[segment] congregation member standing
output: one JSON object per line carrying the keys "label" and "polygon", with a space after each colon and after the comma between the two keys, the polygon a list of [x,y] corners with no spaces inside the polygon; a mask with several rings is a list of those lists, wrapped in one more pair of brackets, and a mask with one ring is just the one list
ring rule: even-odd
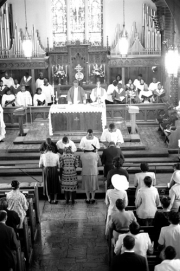
{"label": "congregation member standing", "polygon": [[3,85],[8,87],[9,88],[12,86],[14,86],[14,82],[13,78],[9,76],[8,72],[5,72],[4,77],[1,78],[2,82],[3,80]]}
{"label": "congregation member standing", "polygon": [[120,144],[124,143],[123,137],[121,131],[118,129],[117,129],[115,124],[114,123],[110,123],[108,128],[104,130],[101,136],[100,140],[106,147],[108,146],[110,142],[114,142],[116,145],[120,145]]}
{"label": "congregation member standing", "polygon": [[41,88],[44,84],[44,76],[42,71],[41,73],[40,71],[39,76],[37,79],[35,84],[36,88],[36,90],[39,86]]}
{"label": "congregation member standing", "polygon": [[90,95],[90,97],[93,103],[94,102],[101,103],[105,103],[106,98],[107,96],[106,91],[105,89],[101,87],[101,84],[99,80],[96,84],[96,88],[93,89]]}
{"label": "congregation member standing", "polygon": [[70,146],[66,148],[65,148],[62,156],[60,156],[60,168],[62,169],[61,176],[61,190],[64,191],[66,202],[68,205],[69,201],[70,199],[73,205],[75,202],[75,198],[77,187],[77,175],[76,168],[78,167],[79,161],[78,157],[73,154],[71,148],[71,146]]}
{"label": "congregation member standing", "polygon": [[10,88],[7,88],[6,93],[3,95],[2,100],[2,107],[11,107],[13,106],[14,108],[15,104],[15,95],[13,94],[12,93]]}
{"label": "congregation member standing", "polygon": [[92,129],[88,129],[87,132],[86,136],[82,137],[81,142],[80,140],[79,148],[83,150],[87,145],[91,145],[95,146],[96,149],[100,149],[100,146],[99,141],[97,137],[93,135],[93,131]]}
{"label": "congregation member standing", "polygon": [[14,271],[16,270],[16,266],[17,260],[16,252],[19,246],[14,230],[14,229],[6,225],[7,217],[7,212],[3,210],[4,211],[0,211],[0,269],[3,271],[9,271],[13,270]]}
{"label": "congregation member standing", "polygon": [[36,91],[36,93],[33,98],[33,105],[36,106],[45,106],[46,104],[46,96],[42,93],[42,89],[41,88],[37,88]]}
{"label": "congregation member standing", "polygon": [[[93,147],[88,144],[84,149],[84,154],[83,152],[80,156],[80,163],[82,167],[82,188],[85,190],[86,194],[86,202],[88,205],[91,201],[91,203],[95,203],[95,195],[96,189],[97,191],[99,187],[98,184],[98,172],[99,156],[98,154]],[[91,195],[91,200],[90,197],[90,193]]]}
{"label": "congregation member standing", "polygon": [[170,206],[167,208],[170,210],[178,212],[180,207],[180,170],[176,170],[173,175],[173,182],[170,183],[173,184],[174,181],[174,185],[172,185],[170,189],[169,192],[169,196],[171,200],[170,202]]}
{"label": "congregation member standing", "polygon": [[12,94],[16,95],[20,90],[21,87],[20,84],[19,84],[17,79],[14,80],[14,85],[10,87],[10,89],[12,93]]}
{"label": "congregation member standing", "polygon": [[20,85],[25,85],[26,90],[28,90],[31,94],[31,90],[32,78],[27,71],[24,76],[23,76],[21,80]]}
{"label": "congregation member standing", "polygon": [[47,78],[44,78],[43,83],[40,88],[42,89],[42,94],[46,97],[46,101],[47,105],[51,105],[53,101],[54,96],[54,92],[53,88],[49,83]]}
{"label": "congregation member standing", "polygon": [[158,205],[159,207],[160,201],[159,196],[157,188],[153,187],[152,185],[152,181],[151,177],[147,176],[144,178],[144,182],[145,186],[140,188],[137,193],[135,203],[137,210],[136,208],[136,213],[139,220],[140,225],[143,226],[151,226],[153,222],[154,217],[157,210]]}
{"label": "congregation member standing", "polygon": [[176,251],[173,246],[167,246],[164,251],[164,258],[165,258],[160,264],[156,265],[154,271],[179,271],[180,269],[180,259],[176,259],[176,255],[177,255]]}
{"label": "congregation member standing", "polygon": [[135,243],[135,239],[133,236],[129,235],[128,235],[124,237],[123,242],[123,249],[124,253],[117,255],[113,258],[112,267],[111,271],[130,271],[134,270],[141,271],[148,271],[148,264],[146,258],[142,256],[135,253],[134,251]]}
{"label": "congregation member standing", "polygon": [[[46,147],[46,152],[41,155],[39,163],[39,167],[42,168],[43,168],[43,184],[44,182],[43,190],[43,194],[47,196],[49,203],[53,203],[56,204],[58,203],[57,199],[57,195],[59,191],[59,181],[58,170],[60,167],[59,159],[59,155],[55,153],[53,153],[53,148],[52,146],[47,144]],[[53,199],[54,197],[54,201]]]}
{"label": "congregation member standing", "polygon": [[109,170],[114,169],[113,163],[113,159],[116,157],[117,157],[121,158],[121,162],[124,163],[124,156],[120,148],[117,148],[114,142],[112,140],[109,144],[108,148],[103,150],[103,152],[101,158],[102,165],[104,166],[104,177],[106,178],[109,171]]}
{"label": "congregation member standing", "polygon": [[41,154],[46,153],[47,146],[51,146],[52,147],[52,151],[53,153],[57,153],[58,151],[56,144],[50,139],[52,138],[46,138],[46,140],[42,142],[40,147],[39,150]]}
{"label": "congregation member standing", "polygon": [[106,104],[113,104],[114,103],[113,100],[113,95],[114,91],[118,90],[117,89],[117,85],[118,83],[115,79],[112,83],[112,84],[109,85],[107,91],[107,96],[106,101],[105,99]]}
{"label": "congregation member standing", "polygon": [[71,150],[73,153],[77,151],[77,148],[73,141],[71,140],[66,136],[63,137],[63,138],[59,140],[56,144],[57,148],[60,153],[61,154],[62,154],[65,148],[70,147],[71,147]]}
{"label": "congregation member standing", "polygon": [[127,171],[128,170],[126,170],[122,168],[124,161],[122,158],[117,156],[118,157],[113,158],[112,163],[112,164],[114,168],[109,171],[107,175],[107,189],[108,189],[112,188],[112,184],[111,180],[113,176],[114,175],[116,174],[125,176],[129,182],[129,175]]}
{"label": "congregation member standing", "polygon": [[73,85],[69,90],[67,96],[67,100],[68,104],[86,104],[86,97],[84,89],[80,86],[79,87],[79,83],[78,80],[74,80]]}
{"label": "congregation member standing", "polygon": [[21,91],[18,92],[16,96],[16,105],[18,106],[22,106],[26,107],[28,106],[32,106],[32,99],[31,95],[29,91],[26,91],[26,89],[24,85],[21,86]]}
{"label": "congregation member standing", "polygon": [[20,228],[22,228],[23,222],[24,219],[26,215],[26,211],[28,210],[28,203],[25,197],[21,192],[19,188],[20,183],[16,180],[13,180],[11,183],[12,190],[6,194],[6,198],[8,205],[8,210],[12,210],[16,212],[17,212],[18,215],[20,219]]}
{"label": "congregation member standing", "polygon": [[6,127],[4,121],[3,112],[3,108],[1,107],[1,103],[0,106],[0,143],[4,141],[3,140],[5,137],[6,132],[5,127]]}

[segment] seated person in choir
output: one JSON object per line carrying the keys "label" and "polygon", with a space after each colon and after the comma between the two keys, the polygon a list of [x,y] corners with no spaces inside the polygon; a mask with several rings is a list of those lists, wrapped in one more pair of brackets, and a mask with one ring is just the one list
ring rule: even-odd
{"label": "seated person in choir", "polygon": [[11,86],[10,88],[12,93],[15,95],[20,91],[20,84],[18,84],[18,80],[16,78],[14,81],[14,86]]}
{"label": "seated person in choir", "polygon": [[8,72],[5,72],[4,77],[1,78],[2,82],[3,80],[3,85],[8,87],[9,88],[12,86],[14,86],[14,82],[13,78],[9,76]]}
{"label": "seated person in choir", "polygon": [[35,85],[37,90],[38,87],[42,87],[42,86],[44,83],[44,77],[43,72],[40,72],[39,74],[39,78],[37,79]]}
{"label": "seated person in choir", "polygon": [[153,80],[150,84],[149,86],[149,90],[151,90],[153,92],[157,89],[159,81],[158,83],[157,80],[154,76],[152,79]]}
{"label": "seated person in choir", "polygon": [[110,142],[114,142],[117,146],[120,146],[121,143],[124,143],[123,137],[121,131],[118,129],[116,127],[114,123],[111,123],[107,129],[104,129],[104,130],[101,136],[100,141],[106,146],[108,146]]}
{"label": "seated person in choir", "polygon": [[32,106],[32,99],[31,95],[29,91],[26,91],[25,86],[26,85],[22,85],[21,87],[21,91],[18,92],[16,96],[16,105],[18,106],[22,106],[26,107],[28,106]]}
{"label": "seated person in choir", "polygon": [[142,75],[143,74],[139,74],[137,79],[135,79],[133,83],[136,87],[138,89],[141,83]]}
{"label": "seated person in choir", "polygon": [[106,91],[105,89],[101,87],[101,84],[99,80],[96,84],[96,88],[93,89],[91,93],[90,97],[92,101],[93,102],[104,103],[107,96]]}
{"label": "seated person in choir", "polygon": [[144,85],[144,89],[140,91],[139,96],[140,101],[143,103],[152,103],[154,99],[153,98],[153,94],[151,90],[149,90],[147,85],[145,83]]}
{"label": "seated person in choir", "polygon": [[121,83],[122,85],[122,78],[120,74],[117,75],[115,81],[116,79],[117,83]]}
{"label": "seated person in choir", "polygon": [[33,98],[33,105],[36,106],[45,106],[46,104],[46,98],[44,94],[43,95],[42,90],[41,88],[37,88],[36,91],[36,93]]}
{"label": "seated person in choir", "polygon": [[119,80],[117,87],[117,88],[114,92],[112,96],[113,98],[114,103],[117,104],[122,104],[126,103],[126,94],[124,88],[122,86],[122,82],[121,84]]}
{"label": "seated person in choir", "polygon": [[74,152],[78,151],[77,150],[77,148],[75,144],[75,143],[66,136],[63,137],[63,138],[56,143],[57,148],[61,155],[62,154],[63,154],[64,149],[70,147],[71,147],[71,151]]}
{"label": "seated person in choir", "polygon": [[126,90],[128,90],[129,89],[131,84],[133,84],[133,82],[131,78],[130,79],[129,77],[128,82],[126,85]]}
{"label": "seated person in choir", "polygon": [[127,95],[126,93],[127,97],[127,102],[128,104],[135,103],[140,103],[140,98],[139,100],[138,92],[134,84],[131,84],[128,90],[127,91]]}
{"label": "seated person in choir", "polygon": [[54,96],[54,92],[53,88],[49,83],[48,79],[46,78],[44,78],[43,82],[44,82],[42,86],[40,88],[42,89],[42,93],[46,98],[46,103],[47,105],[51,105],[53,101]]}
{"label": "seated person in choir", "polygon": [[157,103],[163,103],[167,102],[165,95],[166,95],[165,91],[161,83],[159,82],[157,86],[157,87],[156,91],[155,89],[153,93],[154,95],[154,101]]}
{"label": "seated person in choir", "polygon": [[6,92],[6,91],[8,88],[8,87],[3,85],[3,82],[4,81],[0,80],[0,103],[1,105],[2,97]]}
{"label": "seated person in choir", "polygon": [[5,93],[2,97],[2,107],[10,107],[15,106],[15,95],[13,94],[12,93],[10,88],[9,87],[6,91],[6,95]]}
{"label": "seated person in choir", "polygon": [[114,103],[113,100],[113,94],[115,90],[116,92],[117,88],[117,82],[115,79],[112,83],[112,84],[109,85],[107,91],[107,96],[106,101],[105,99],[106,104],[113,104]]}
{"label": "seated person in choir", "polygon": [[83,137],[82,138],[79,145],[79,148],[83,150],[88,146],[86,145],[93,145],[96,149],[100,149],[100,146],[98,138],[93,135],[93,131],[92,129],[88,129],[87,131],[87,135]]}
{"label": "seated person in choir", "polygon": [[20,85],[25,85],[27,91],[28,90],[31,94],[31,90],[32,78],[27,71],[24,76],[23,76],[21,80]]}
{"label": "seated person in choir", "polygon": [[68,105],[69,104],[86,104],[86,97],[85,92],[83,88],[79,86],[79,84],[78,80],[74,80],[73,85],[69,90],[67,96]]}

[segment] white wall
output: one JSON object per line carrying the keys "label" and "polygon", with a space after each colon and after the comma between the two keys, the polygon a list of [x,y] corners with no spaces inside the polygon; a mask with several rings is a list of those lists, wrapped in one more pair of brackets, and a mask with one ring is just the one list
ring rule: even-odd
{"label": "white wall", "polygon": [[[39,31],[41,40],[44,47],[48,46],[47,45],[47,38],[51,39],[50,40],[50,45],[52,45],[51,22],[51,0],[26,0],[27,6],[27,18],[29,33],[32,28],[33,23],[38,31]],[[112,42],[114,37],[115,28],[118,23],[123,24],[123,0],[104,0],[104,45],[106,45],[107,35],[109,38],[109,46]],[[141,31],[142,21],[142,4],[145,3],[154,8],[155,6],[151,0],[125,0],[125,6],[126,28],[129,33],[130,33],[133,22],[136,21],[137,25],[139,31]],[[13,15],[14,23],[17,23],[18,27],[24,30],[25,28],[25,17],[24,0],[8,0],[7,2],[13,4]]]}

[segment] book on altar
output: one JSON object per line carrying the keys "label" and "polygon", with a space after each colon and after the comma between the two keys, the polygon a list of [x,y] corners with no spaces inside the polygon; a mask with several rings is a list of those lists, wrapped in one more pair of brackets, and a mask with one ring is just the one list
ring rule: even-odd
{"label": "book on altar", "polygon": [[118,101],[123,101],[125,98],[125,96],[122,96],[118,98],[113,98]]}

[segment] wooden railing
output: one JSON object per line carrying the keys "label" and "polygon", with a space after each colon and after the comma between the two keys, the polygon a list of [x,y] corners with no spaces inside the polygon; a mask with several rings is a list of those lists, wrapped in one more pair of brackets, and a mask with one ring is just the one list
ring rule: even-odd
{"label": "wooden railing", "polygon": [[[137,123],[139,122],[150,123],[155,121],[158,115],[164,111],[166,106],[165,104],[161,103],[159,104],[137,104],[135,105],[139,107],[139,114],[137,114]],[[120,105],[113,104],[111,105],[106,105],[106,108],[107,120],[111,120],[113,121],[118,120],[122,118],[126,121],[130,121],[130,116],[128,112],[128,105],[124,104]],[[46,120],[47,120],[49,112],[49,106],[41,107],[36,107],[32,106],[27,108],[27,114],[24,119],[24,123],[33,123],[36,118],[40,118]],[[18,125],[18,120],[17,116],[14,116],[13,113],[15,109],[15,107],[4,108],[4,120],[6,124],[7,128],[9,126],[13,127]]]}

